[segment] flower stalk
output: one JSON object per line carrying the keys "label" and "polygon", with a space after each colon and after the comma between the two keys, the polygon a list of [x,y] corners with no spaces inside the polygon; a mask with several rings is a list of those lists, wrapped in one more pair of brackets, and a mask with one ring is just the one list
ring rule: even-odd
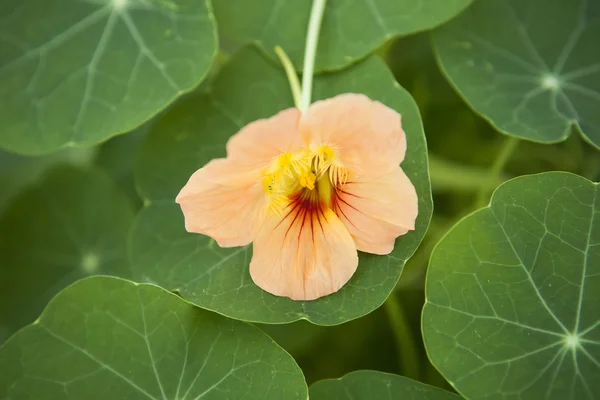
{"label": "flower stalk", "polygon": [[[496,158],[490,167],[488,180],[492,182],[497,181],[501,175],[507,163],[515,151],[519,143],[519,139],[512,137],[507,137],[504,142]],[[490,199],[490,185],[483,185],[477,195],[475,202],[475,208],[481,208],[487,205]]]}
{"label": "flower stalk", "polygon": [[319,34],[325,7],[326,0],[314,0],[313,3],[307,33],[302,79],[302,97],[300,107],[300,111],[306,111],[311,103],[312,85],[313,80],[314,66],[318,44]]}
{"label": "flower stalk", "polygon": [[302,86],[301,86],[293,64],[281,46],[276,46],[274,50],[284,68],[291,89],[295,107],[304,112],[307,110],[311,103],[313,75],[319,36],[326,0],[314,0],[312,6],[307,33],[302,78]]}
{"label": "flower stalk", "polygon": [[417,344],[410,330],[410,326],[397,294],[398,293],[392,292],[384,304],[384,307],[388,317],[390,325],[396,340],[398,359],[399,365],[404,376],[416,380],[420,380],[420,366],[419,357],[417,351]]}
{"label": "flower stalk", "polygon": [[285,52],[280,46],[276,46],[274,50],[281,62],[283,66],[286,73],[289,84],[291,89],[295,107],[300,108],[302,96],[302,91],[298,77],[294,68],[293,64]]}

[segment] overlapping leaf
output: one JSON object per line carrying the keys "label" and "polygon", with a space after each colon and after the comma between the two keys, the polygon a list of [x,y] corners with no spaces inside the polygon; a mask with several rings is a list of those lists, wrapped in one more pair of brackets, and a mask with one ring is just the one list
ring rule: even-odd
{"label": "overlapping leaf", "polygon": [[571,133],[573,125],[596,146],[600,146],[600,54],[597,47],[600,34],[600,4],[594,0],[487,0],[477,2],[459,17],[435,31],[434,42],[441,67],[451,82],[473,108],[504,133],[533,141],[550,143],[564,140]]}
{"label": "overlapping leaf", "polygon": [[[328,0],[324,14],[315,69],[319,71],[340,69],[366,56],[390,38],[400,35],[406,35],[432,28],[452,18],[470,4],[470,0]],[[305,41],[312,1],[276,0],[212,0],[220,31],[225,36],[244,43],[256,42],[268,53],[274,55],[273,50],[275,46],[282,46],[298,70],[302,68]]]}
{"label": "overlapping leaf", "polygon": [[36,0],[32,1],[6,0],[0,4],[0,136],[0,146],[24,154],[39,154],[69,145],[93,145],[111,136],[131,130],[161,110],[181,93],[195,87],[205,75],[216,52],[216,33],[210,10],[205,1],[187,0],[146,1],[142,0]]}
{"label": "overlapping leaf", "polygon": [[134,206],[141,206],[141,202],[135,187],[133,174],[135,162],[140,148],[143,141],[148,132],[153,120],[151,120],[128,134],[116,137],[106,142],[100,146],[95,157],[94,164],[101,168],[111,177],[116,181],[118,185],[128,196],[131,199]]}
{"label": "overlapping leaf", "polygon": [[10,201],[11,197],[18,194],[20,188],[29,183],[38,179],[40,175],[53,166],[58,164],[81,165],[85,165],[89,164],[95,155],[93,150],[89,148],[69,148],[40,157],[27,157],[8,152],[0,149],[0,215]]}
{"label": "overlapping leaf", "polygon": [[175,295],[152,285],[139,285],[118,278],[90,277],[73,284],[54,298],[37,321],[20,331],[0,348],[0,398],[10,400],[50,400],[75,399],[98,400],[165,400],[234,399],[306,400],[307,390],[301,370],[284,350],[256,328],[194,307]]}
{"label": "overlapping leaf", "polygon": [[427,301],[423,313],[423,330],[426,347],[432,361],[456,389],[470,399],[541,399],[574,400],[595,399],[600,390],[600,320],[598,312],[600,294],[600,187],[583,178],[572,174],[555,172],[517,178],[504,184],[495,192],[490,206],[467,217],[455,226],[439,243],[432,256],[427,278],[426,293]]}
{"label": "overlapping leaf", "polygon": [[319,381],[310,387],[310,400],[394,400],[398,399],[407,400],[460,400],[459,396],[443,390],[397,375],[365,370],[351,373],[339,379]]}
{"label": "overlapping leaf", "polygon": [[185,232],[182,212],[174,199],[191,174],[210,160],[225,156],[225,144],[229,137],[246,124],[256,119],[270,116],[282,109],[292,106],[290,90],[283,71],[267,62],[255,49],[247,48],[236,55],[220,74],[210,96],[200,95],[181,102],[154,125],[142,151],[136,174],[137,185],[148,204],[138,217],[131,237],[131,258],[136,279],[157,284],[180,293],[186,299],[200,306],[237,319],[268,323],[281,323],[304,319],[323,325],[338,324],[365,315],[381,305],[395,285],[405,262],[417,247],[427,227],[432,208],[427,166],[426,146],[418,110],[410,95],[398,85],[382,62],[376,58],[370,58],[343,72],[318,77],[315,84],[315,98],[324,98],[347,92],[361,92],[401,112],[408,142],[408,154],[402,166],[416,187],[419,198],[419,214],[416,230],[398,239],[394,251],[388,256],[360,255],[359,267],[351,281],[337,293],[315,301],[297,302],[268,294],[256,286],[250,278],[248,267],[252,254],[251,246],[222,250],[210,238]]}
{"label": "overlapping leaf", "polygon": [[60,290],[77,279],[92,274],[109,274],[127,277],[131,274],[127,267],[126,240],[134,215],[128,199],[117,187],[115,183],[100,171],[63,166],[55,168],[42,177],[40,183],[25,190],[13,199],[0,220],[0,323],[6,336],[22,326],[34,320],[49,300]]}

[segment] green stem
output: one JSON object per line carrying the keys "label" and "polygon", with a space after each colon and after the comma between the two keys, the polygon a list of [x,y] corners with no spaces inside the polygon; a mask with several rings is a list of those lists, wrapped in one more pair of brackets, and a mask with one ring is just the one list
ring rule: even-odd
{"label": "green stem", "polygon": [[461,164],[439,157],[432,153],[429,153],[429,167],[431,183],[433,191],[455,191],[478,192],[482,187],[486,187],[490,190],[492,190],[509,178],[501,174],[495,179],[490,180],[488,168],[476,166]]}
{"label": "green stem", "polygon": [[302,78],[302,97],[300,105],[300,111],[306,111],[311,103],[311,96],[314,65],[319,36],[319,33],[324,12],[326,0],[314,0],[312,6],[312,7],[307,34]]}
{"label": "green stem", "polygon": [[285,52],[280,46],[276,46],[274,50],[278,56],[285,70],[292,93],[293,98],[296,108],[300,108],[301,101],[302,95],[302,91],[299,80],[293,65],[289,58]]}
{"label": "green stem", "polygon": [[[512,136],[505,139],[505,140],[499,153],[490,168],[488,178],[489,181],[497,181],[503,170],[506,164],[514,152],[520,140]],[[475,208],[480,208],[486,206],[489,201],[489,191],[490,193],[489,185],[483,185],[480,189],[477,195],[475,203]]]}
{"label": "green stem", "polygon": [[409,324],[403,309],[398,298],[398,294],[393,292],[386,301],[384,305],[394,335],[396,340],[396,345],[400,367],[403,375],[412,379],[419,380],[419,357],[417,351],[417,346],[414,338],[409,328]]}

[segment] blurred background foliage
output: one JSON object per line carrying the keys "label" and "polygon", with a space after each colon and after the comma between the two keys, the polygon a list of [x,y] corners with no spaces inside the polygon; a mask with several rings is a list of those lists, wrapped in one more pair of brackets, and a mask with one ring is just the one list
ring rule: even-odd
{"label": "blurred background foliage", "polygon": [[[425,272],[431,251],[441,236],[462,217],[488,202],[493,189],[506,179],[519,175],[554,170],[574,172],[596,182],[600,177],[600,155],[576,133],[563,143],[548,145],[518,141],[501,173],[490,172],[490,166],[509,139],[495,131],[488,123],[471,111],[440,73],[431,46],[429,33],[424,33],[387,42],[377,53],[387,62],[400,84],[410,91],[420,108],[429,148],[430,168],[435,209],[429,230],[416,254],[407,264],[395,292],[383,307],[363,318],[333,327],[316,326],[304,321],[286,325],[258,325],[293,356],[303,370],[309,384],[322,379],[338,377],[355,370],[370,369],[399,374],[448,389],[448,385],[429,362],[425,353],[420,332],[421,309],[423,305]],[[135,210],[139,210],[143,204],[134,187],[133,167],[139,147],[155,117],[131,133],[116,137],[95,148],[69,148],[46,156],[29,158],[0,151],[0,221],[11,221],[10,211],[22,192],[33,186],[43,184],[54,168],[65,164],[81,168],[97,167],[114,182]],[[41,310],[38,303],[16,305],[9,302],[10,291],[0,292],[0,302],[19,309],[21,324],[33,321]],[[11,313],[0,306],[0,344],[17,328],[3,320]],[[0,253],[0,262],[4,274],[19,267],[14,258]],[[212,76],[229,57],[222,53],[213,67]],[[9,235],[17,227],[5,226],[0,234]],[[225,42],[226,51],[233,51],[236,45]],[[31,219],[21,223],[35,225],[38,221]],[[200,87],[200,91],[210,84],[210,78]]]}

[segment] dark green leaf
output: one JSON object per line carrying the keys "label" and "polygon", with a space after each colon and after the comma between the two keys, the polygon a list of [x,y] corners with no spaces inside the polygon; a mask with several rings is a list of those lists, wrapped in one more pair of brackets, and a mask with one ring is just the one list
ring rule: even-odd
{"label": "dark green leaf", "polygon": [[[319,71],[340,69],[366,56],[390,38],[401,35],[406,35],[432,28],[452,18],[467,6],[472,0],[350,0],[329,0],[326,5],[318,47],[315,70]],[[299,71],[303,62],[305,42],[312,1],[276,0],[213,0],[215,12],[220,30],[226,37],[230,37],[243,43],[256,42],[268,53],[274,56],[273,48],[281,45]]]}
{"label": "dark green leaf", "polygon": [[551,143],[566,139],[574,126],[596,146],[600,146],[600,55],[597,47],[600,34],[600,3],[594,0],[486,0],[477,2],[458,18],[434,31],[434,42],[441,66],[450,81],[473,108],[503,133],[538,142]]}
{"label": "dark green leaf", "polygon": [[595,399],[600,391],[600,322],[598,311],[600,300],[600,198],[598,185],[578,176],[566,173],[553,172],[516,178],[498,188],[489,207],[480,210],[462,220],[440,241],[431,258],[426,287],[427,302],[423,312],[423,330],[426,347],[433,363],[459,392],[472,399],[543,399],[572,400]]}
{"label": "dark green leaf", "polygon": [[80,169],[65,166],[56,168],[48,172],[39,183],[25,190],[13,198],[0,222],[0,325],[4,326],[5,335],[34,320],[49,300],[60,290],[77,279],[92,274],[109,274],[127,277],[131,274],[127,267],[126,240],[134,215],[129,200],[103,172],[92,169]]}
{"label": "dark green leaf", "polygon": [[0,6],[0,146],[25,154],[41,154],[69,145],[92,145],[136,127],[164,108],[180,94],[195,87],[207,73],[217,49],[215,27],[209,7],[205,1],[187,0],[115,0],[97,1],[55,0],[4,0]]}
{"label": "dark green leaf", "polygon": [[94,148],[67,148],[44,156],[36,157],[29,157],[17,155],[0,149],[0,215],[8,204],[12,196],[16,195],[23,186],[38,179],[43,172],[55,165],[62,164],[78,165],[81,166],[89,165],[95,154]]}
{"label": "dark green leaf", "polygon": [[135,188],[134,179],[134,166],[142,143],[150,128],[152,121],[150,121],[126,135],[116,137],[102,144],[99,148],[94,163],[101,168],[116,181],[119,186],[128,196],[136,207],[141,207],[141,200]]}

